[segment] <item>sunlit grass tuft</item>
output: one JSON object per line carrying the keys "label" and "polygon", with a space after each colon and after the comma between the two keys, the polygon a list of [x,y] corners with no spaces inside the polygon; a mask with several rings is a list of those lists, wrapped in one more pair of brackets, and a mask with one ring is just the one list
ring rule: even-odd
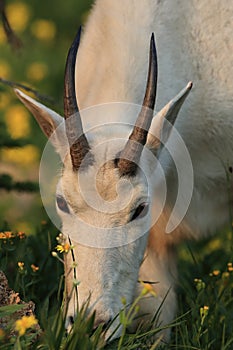
{"label": "sunlit grass tuft", "polygon": [[[29,339],[29,333],[25,328],[25,333],[15,339],[21,347],[33,340],[33,349],[40,350],[54,349],[59,350],[93,349],[120,350],[147,349],[180,350],[184,349],[209,350],[233,350],[233,335],[232,331],[233,317],[233,273],[232,254],[230,249],[223,250],[226,245],[229,249],[231,242],[231,235],[223,234],[219,236],[220,244],[217,249],[211,252],[209,250],[209,241],[182,248],[186,250],[186,254],[181,254],[179,273],[179,287],[177,291],[179,302],[177,319],[170,325],[163,326],[148,324],[138,328],[134,334],[128,333],[127,328],[137,313],[137,299],[129,308],[123,297],[122,302],[122,310],[118,316],[119,326],[123,329],[121,337],[107,344],[103,336],[105,331],[101,326],[93,331],[95,315],[87,316],[88,303],[79,310],[68,334],[66,328],[66,315],[67,309],[63,301],[63,293],[61,287],[64,281],[62,253],[56,253],[60,259],[55,259],[51,254],[57,247],[65,253],[70,249],[64,239],[62,234],[50,236],[48,223],[44,222],[39,233],[34,236],[27,236],[21,232],[1,231],[0,240],[0,269],[12,272],[8,276],[13,287],[26,301],[33,300],[36,304],[36,313],[35,317],[43,331],[35,330],[34,338]],[[3,329],[0,335],[0,348],[9,350],[18,344],[8,344],[7,329]],[[172,328],[170,343],[165,343],[162,338],[162,334],[168,327]],[[144,284],[140,298],[151,292],[150,285]]]}

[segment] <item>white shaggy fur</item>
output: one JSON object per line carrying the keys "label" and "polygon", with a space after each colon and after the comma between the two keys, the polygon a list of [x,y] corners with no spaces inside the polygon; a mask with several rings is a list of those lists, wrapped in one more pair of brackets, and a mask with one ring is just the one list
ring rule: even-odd
{"label": "white shaggy fur", "polygon": [[[165,149],[161,150],[160,161],[165,170],[168,190],[165,208],[150,232],[148,240],[146,235],[134,242],[116,249],[98,249],[78,245],[75,249],[78,265],[78,277],[81,282],[79,289],[79,302],[83,303],[91,292],[90,300],[97,313],[97,321],[106,322],[117,314],[121,307],[120,296],[125,296],[128,302],[132,302],[138,274],[140,279],[160,282],[153,286],[159,298],[149,297],[143,300],[140,313],[153,315],[168,292],[160,318],[163,323],[170,322],[174,318],[175,306],[174,282],[176,274],[174,245],[182,238],[199,238],[214,232],[229,222],[229,208],[232,204],[228,189],[227,174],[229,166],[233,164],[233,34],[233,2],[225,0],[176,0],[172,1],[148,0],[97,0],[85,27],[77,57],[76,70],[76,94],[81,109],[105,103],[122,102],[142,104],[147,78],[149,42],[151,33],[155,32],[157,46],[159,74],[157,103],[155,108],[160,109],[190,80],[194,82],[194,87],[182,109],[175,125],[186,144],[192,160],[194,172],[194,189],[191,203],[183,221],[176,230],[169,235],[165,233],[170,211],[176,197],[177,181],[174,172],[174,166]],[[113,226],[115,221],[120,219],[125,226],[132,203],[125,209],[124,215],[116,216],[98,215],[79,201],[80,191],[76,175],[71,171],[70,160],[66,158],[64,174],[58,189],[72,204],[72,218],[66,214],[60,213],[63,223],[63,230],[65,234],[75,233],[78,226],[75,210],[89,222],[96,222],[101,226]],[[44,131],[46,122],[53,130],[58,123],[58,116],[20,92],[17,92],[18,96],[34,114]],[[115,169],[110,168],[100,173],[100,182],[105,188],[104,192],[106,197],[113,195],[113,190],[109,183],[115,184],[120,180]],[[86,173],[86,181],[92,181],[97,165],[106,160],[106,154],[116,154],[119,149],[107,144],[104,154],[93,151],[99,163]],[[134,201],[146,195],[142,178],[139,174],[132,182],[134,189]],[[83,118],[84,131],[90,127],[90,123],[100,124],[112,118],[108,114],[106,118],[101,114],[95,114],[94,120]],[[125,115],[115,112],[114,121],[134,123],[136,117],[131,114]],[[151,187],[158,177],[155,166],[145,164]],[[128,235],[134,235],[137,229],[145,229],[147,223],[142,220],[132,224],[127,231]],[[109,139],[120,134],[125,137],[131,131],[127,128],[117,129],[112,127],[108,132]],[[90,142],[92,146],[97,145],[100,139],[107,137],[97,130],[92,135]],[[73,294],[69,311],[72,316],[76,313],[76,298]],[[158,133],[158,123],[155,116],[150,131],[153,135]],[[72,275],[67,277],[67,294],[72,292]],[[180,152],[171,134],[170,141],[174,150]],[[71,255],[67,261],[67,272],[71,263]],[[156,204],[156,198],[151,197],[152,207]],[[152,148],[152,140],[148,137],[148,146]],[[138,271],[144,253],[146,257]]]}
{"label": "white shaggy fur", "polygon": [[[226,194],[226,175],[227,167],[232,164],[233,135],[232,131],[233,121],[233,99],[232,95],[233,87],[232,79],[233,67],[233,41],[232,30],[233,6],[230,2],[215,0],[211,2],[201,0],[185,1],[181,0],[171,1],[138,0],[123,1],[98,0],[86,26],[77,60],[77,98],[82,109],[96,104],[117,101],[123,101],[141,104],[143,99],[147,73],[148,50],[150,34],[155,31],[158,56],[159,71],[158,94],[156,108],[160,109],[191,79],[194,83],[194,87],[187,101],[181,110],[176,126],[185,141],[190,153],[194,167],[195,183],[194,202],[196,197],[197,203],[193,203],[190,219],[191,232],[194,237],[216,230],[229,220],[227,208],[229,204]],[[209,191],[217,191],[218,198],[217,202],[210,200]],[[221,216],[214,215],[217,211]]]}

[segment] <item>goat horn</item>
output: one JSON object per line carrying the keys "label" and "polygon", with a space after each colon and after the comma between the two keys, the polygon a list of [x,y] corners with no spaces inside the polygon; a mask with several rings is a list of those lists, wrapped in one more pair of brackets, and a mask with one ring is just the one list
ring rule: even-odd
{"label": "goat horn", "polygon": [[122,176],[126,175],[131,176],[135,175],[137,169],[137,165],[140,159],[141,154],[144,146],[146,144],[148,132],[152,121],[153,116],[153,112],[155,104],[157,85],[157,57],[154,36],[153,32],[152,34],[150,44],[149,70],[148,71],[147,85],[142,108],[139,114],[132,132],[124,148],[121,152],[118,161],[117,165]]}
{"label": "goat horn", "polygon": [[70,147],[70,153],[72,162],[73,170],[76,171],[80,168],[82,162],[87,153],[90,151],[90,147],[88,143],[87,139],[83,131],[82,123],[76,98],[75,87],[75,70],[76,58],[80,41],[81,31],[81,26],[69,50],[66,62],[65,74],[64,85],[64,116],[66,120],[66,132],[68,140]]}

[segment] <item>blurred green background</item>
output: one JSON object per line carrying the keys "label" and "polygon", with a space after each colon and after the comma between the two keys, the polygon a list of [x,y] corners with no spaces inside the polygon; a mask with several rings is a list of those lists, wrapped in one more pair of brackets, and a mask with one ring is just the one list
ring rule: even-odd
{"label": "blurred green background", "polygon": [[[46,96],[50,99],[41,101],[61,114],[62,114],[63,100],[63,81],[65,61],[69,47],[80,24],[84,24],[92,4],[93,0],[82,0],[18,1],[5,0],[5,13],[13,30],[22,43],[21,47],[16,49],[9,44],[3,26],[3,22],[0,23],[0,78],[6,80],[24,84],[36,90],[42,95]],[[40,158],[46,139],[32,116],[18,100],[10,87],[0,82],[0,175],[9,174],[14,181],[38,181],[38,171]],[[27,193],[16,191],[8,191],[0,188],[0,231],[6,229],[26,231],[24,232],[33,234],[41,221],[47,220],[41,201],[39,193]],[[22,147],[6,147],[8,143],[19,145]]]}

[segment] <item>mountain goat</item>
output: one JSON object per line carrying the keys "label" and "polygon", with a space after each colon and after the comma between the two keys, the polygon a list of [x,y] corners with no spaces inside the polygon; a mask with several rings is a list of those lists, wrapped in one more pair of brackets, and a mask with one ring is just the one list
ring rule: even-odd
{"label": "mountain goat", "polygon": [[[233,37],[232,33],[233,3],[225,0],[193,0],[187,1],[133,0],[127,1],[97,0],[92,10],[82,35],[78,33],[68,55],[65,75],[64,112],[66,124],[61,116],[18,90],[16,95],[34,115],[43,131],[53,144],[63,161],[63,168],[56,194],[57,210],[62,222],[62,231],[75,248],[66,255],[66,290],[69,301],[68,320],[74,319],[78,302],[81,306],[89,297],[90,309],[96,311],[95,327],[101,324],[108,325],[122,308],[121,297],[130,305],[142,288],[139,280],[151,282],[157,297],[148,295],[140,301],[140,313],[144,321],[153,317],[165,298],[160,314],[160,321],[164,324],[168,323],[175,317],[176,301],[174,287],[176,276],[175,246],[181,239],[205,237],[229,222],[229,208],[233,202],[228,190],[227,173],[232,165],[233,145]],[[73,287],[74,276],[80,281],[77,295]],[[109,328],[106,336],[110,335],[116,325],[117,319]],[[74,257],[77,264],[73,272],[69,273]],[[121,331],[120,327],[113,337],[118,337]],[[139,323],[139,319],[132,326],[132,330]],[[157,53],[158,57],[158,83],[157,78]],[[153,113],[156,97],[156,112]],[[154,39],[153,32],[156,38],[156,49]]]}

